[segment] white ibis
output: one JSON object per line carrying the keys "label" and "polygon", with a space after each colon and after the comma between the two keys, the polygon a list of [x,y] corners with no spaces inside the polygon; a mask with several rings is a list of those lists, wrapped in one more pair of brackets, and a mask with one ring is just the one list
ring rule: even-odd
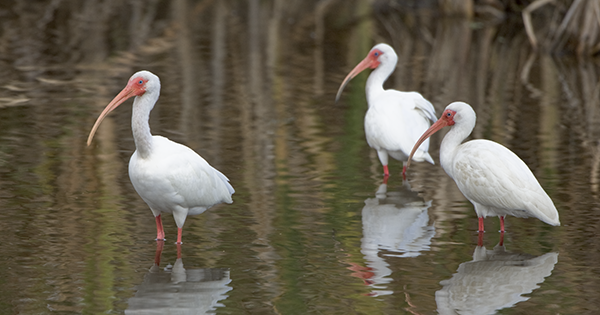
{"label": "white ibis", "polygon": [[471,133],[476,123],[476,115],[471,106],[463,102],[454,102],[447,106],[440,119],[427,130],[416,143],[408,159],[407,168],[410,164],[411,158],[419,144],[444,127],[450,126],[451,128],[442,141],[440,151],[440,164],[445,171],[456,183],[459,189],[474,206],[479,222],[479,233],[484,231],[483,219],[488,216],[500,216],[501,232],[504,232],[504,217],[509,214],[518,217],[535,217],[548,224],[556,226],[560,225],[558,213],[552,201],[543,189],[527,165],[514,153],[505,147],[495,142],[482,139],[473,140],[462,143]]}
{"label": "white ibis", "polygon": [[235,192],[227,177],[207,163],[204,159],[190,148],[161,136],[152,136],[148,121],[150,113],[159,97],[161,87],[159,78],[151,72],[145,71],[139,71],[130,78],[127,85],[108,105],[100,115],[94,125],[87,140],[89,146],[97,129],[104,118],[113,110],[129,98],[134,97],[132,117],[132,129],[136,150],[131,157],[129,165],[129,173],[130,179],[136,191],[148,205],[155,217],[157,229],[157,240],[164,240],[165,236],[160,213],[164,212],[173,214],[178,230],[177,245],[182,243],[182,228],[187,216],[201,214],[209,208],[220,203],[232,203],[231,195]]}
{"label": "white ibis", "polygon": [[[369,146],[376,150],[384,171],[384,178],[389,177],[388,162],[388,155],[404,163],[407,159],[409,153],[418,138],[430,125],[430,123],[437,121],[434,106],[418,92],[403,92],[390,89],[384,91],[383,84],[395,69],[398,57],[391,46],[382,43],[373,47],[365,58],[346,76],[339,89],[336,96],[337,103],[343,90],[350,80],[359,73],[368,68],[374,69],[368,78],[366,85],[366,94],[368,109],[365,116],[364,125],[366,137]],[[413,159],[420,162],[425,161],[435,164],[428,151],[429,145],[428,139],[419,148]],[[404,176],[406,166],[402,169]]]}

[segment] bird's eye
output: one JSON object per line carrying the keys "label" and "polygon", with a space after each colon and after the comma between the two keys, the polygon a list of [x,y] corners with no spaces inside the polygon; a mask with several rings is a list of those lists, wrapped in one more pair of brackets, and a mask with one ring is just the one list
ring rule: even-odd
{"label": "bird's eye", "polygon": [[378,56],[380,54],[378,52],[374,52],[374,56]]}
{"label": "bird's eye", "polygon": [[139,80],[138,83],[138,84],[142,85],[140,84],[143,84],[143,80]]}

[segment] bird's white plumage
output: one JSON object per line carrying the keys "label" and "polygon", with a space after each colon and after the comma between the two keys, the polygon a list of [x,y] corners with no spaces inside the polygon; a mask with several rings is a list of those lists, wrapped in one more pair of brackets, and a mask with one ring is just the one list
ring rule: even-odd
{"label": "bird's white plumage", "polygon": [[[423,132],[430,127],[430,117],[435,117],[435,111],[432,104],[427,101],[422,95],[416,92],[402,92],[394,90],[386,90],[372,96],[369,107],[366,113],[364,123],[365,133],[368,145],[377,151],[383,165],[387,165],[387,154],[400,161],[406,161],[412,148]],[[435,164],[428,151],[429,147],[429,141],[425,141],[412,159],[419,162],[426,161]]]}
{"label": "bird's white plumage", "polygon": [[544,222],[553,225],[559,224],[558,215],[553,203],[525,163],[514,153],[500,144],[486,140],[473,140],[461,145],[453,159],[451,175],[461,191],[475,206],[478,216],[501,216],[510,215],[518,217],[536,217]]}
{"label": "bird's white plumage", "polygon": [[177,226],[182,226],[186,216],[200,214],[212,206],[221,203],[232,203],[231,195],[234,191],[227,178],[220,172],[208,164],[203,158],[187,147],[160,136],[152,136],[154,146],[153,153],[150,158],[142,158],[135,151],[130,160],[129,169],[129,175],[134,188],[151,209],[155,216],[162,212],[173,213]]}
{"label": "bird's white plumage", "polygon": [[[383,90],[383,84],[395,69],[398,58],[393,48],[386,44],[377,44],[370,51],[378,50],[382,52],[378,59],[380,63],[369,76],[365,88],[367,97],[368,107],[364,122],[367,141],[369,145],[377,151],[382,165],[388,165],[388,154],[399,161],[406,161],[413,146],[423,132],[429,128],[431,122],[437,121],[434,106],[418,92],[403,92],[391,89]],[[428,154],[429,141],[425,141],[412,159],[419,162],[424,161],[434,164],[432,157]]]}
{"label": "bird's white plumage", "polygon": [[[369,146],[375,149],[387,175],[388,155],[396,159],[405,162],[413,146],[423,132],[430,126],[430,122],[437,121],[434,106],[417,92],[403,92],[395,90],[384,90],[383,84],[395,69],[398,58],[394,50],[391,46],[382,43],[374,46],[369,53],[348,75],[340,87],[336,99],[338,99],[343,89],[350,80],[360,72],[368,68],[374,69],[369,76],[365,87],[368,109],[365,116],[364,125],[366,137]],[[428,152],[429,144],[428,140],[420,146],[413,159],[417,161],[426,161],[435,164]]]}
{"label": "bird's white plumage", "polygon": [[149,116],[160,94],[160,81],[157,76],[147,71],[139,71],[130,78],[127,85],[108,105],[97,120],[88,138],[88,146],[104,117],[130,97],[134,97],[132,119],[132,129],[136,150],[130,159],[129,170],[130,179],[136,191],[149,206],[156,218],[157,230],[157,239],[165,239],[160,214],[163,212],[172,213],[178,227],[178,243],[181,243],[181,232],[186,216],[200,214],[212,206],[221,203],[232,203],[232,195],[234,190],[226,176],[211,166],[200,156],[188,147],[159,136],[152,136],[148,122]]}
{"label": "bird's white plumage", "polygon": [[518,217],[535,217],[551,225],[560,225],[558,213],[552,201],[543,189],[527,165],[514,153],[500,144],[487,140],[473,140],[460,144],[472,132],[476,119],[475,111],[467,104],[462,102],[455,102],[447,106],[443,116],[450,110],[456,112],[453,118],[454,124],[444,138],[441,145],[440,154],[440,163],[448,175],[453,178],[461,192],[474,204],[478,217],[511,215]]}

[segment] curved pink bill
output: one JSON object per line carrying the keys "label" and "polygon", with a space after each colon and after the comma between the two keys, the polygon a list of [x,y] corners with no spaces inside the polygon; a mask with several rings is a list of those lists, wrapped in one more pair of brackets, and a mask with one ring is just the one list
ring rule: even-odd
{"label": "curved pink bill", "polygon": [[413,147],[413,148],[409,156],[406,166],[407,171],[413,156],[416,151],[425,140],[438,131],[447,126],[449,126],[447,119],[443,119],[443,115],[439,120],[432,125],[423,134],[417,141]]}
{"label": "curved pink bill", "polygon": [[136,95],[136,91],[128,84],[107,106],[100,115],[96,121],[88,137],[87,141],[87,145],[90,145],[94,135],[102,121],[110,112],[116,108],[125,101],[130,98]]}
{"label": "curved pink bill", "polygon": [[340,86],[336,95],[336,97],[335,101],[337,102],[339,99],[341,95],[343,90],[352,78],[353,78],[361,72],[368,68],[373,68],[374,63],[372,62],[374,61],[369,55],[359,63],[346,77]]}

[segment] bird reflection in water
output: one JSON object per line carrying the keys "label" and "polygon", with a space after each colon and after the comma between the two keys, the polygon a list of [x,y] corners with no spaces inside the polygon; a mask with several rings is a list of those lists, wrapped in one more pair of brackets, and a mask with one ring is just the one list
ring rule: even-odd
{"label": "bird reflection in water", "polygon": [[482,246],[476,246],[472,261],[460,264],[458,269],[451,279],[441,281],[442,289],[436,292],[435,297],[439,314],[493,314],[502,309],[512,307],[516,304],[530,298],[522,295],[530,293],[537,288],[551,273],[558,260],[558,253],[549,253],[537,257],[533,255],[507,252],[504,246],[498,245],[491,251]]}
{"label": "bird reflection in water", "polygon": [[[381,184],[377,190],[375,198],[369,198],[365,200],[365,205],[362,211],[363,237],[361,247],[361,252],[366,260],[369,278],[364,281],[374,289],[369,295],[375,296],[393,294],[391,290],[386,290],[386,284],[392,281],[388,276],[392,273],[383,257],[418,257],[422,251],[429,250],[431,239],[435,234],[435,229],[433,225],[429,225],[428,209],[431,205],[431,201],[426,202],[410,189],[408,182],[404,182],[402,187],[395,191],[387,191],[387,184]],[[380,256],[380,251],[384,252]],[[362,274],[366,274],[364,270]]]}
{"label": "bird reflection in water", "polygon": [[144,278],[143,282],[138,286],[135,296],[129,299],[126,314],[211,314],[215,312],[216,308],[225,306],[220,302],[229,296],[225,294],[233,288],[227,285],[231,282],[229,270],[224,268],[211,268],[185,269],[181,257],[181,245],[177,245],[178,254],[176,262],[162,270],[159,266],[164,241],[158,241],[154,264]]}

